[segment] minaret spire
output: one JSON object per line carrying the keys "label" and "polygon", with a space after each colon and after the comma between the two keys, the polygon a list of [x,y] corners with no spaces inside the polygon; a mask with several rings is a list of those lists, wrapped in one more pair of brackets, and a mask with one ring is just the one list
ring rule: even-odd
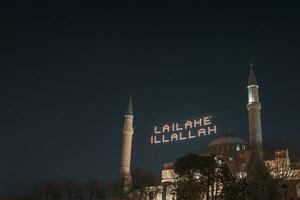
{"label": "minaret spire", "polygon": [[254,85],[258,85],[257,82],[253,68],[253,66],[251,62],[250,63],[250,73],[248,82],[248,86]]}
{"label": "minaret spire", "polygon": [[248,84],[248,103],[247,108],[248,112],[249,124],[249,137],[250,149],[258,158],[263,159],[262,135],[261,118],[261,104],[259,98],[259,87],[257,83],[252,64],[250,62],[250,72]]}
{"label": "minaret spire", "polygon": [[122,147],[121,162],[120,179],[121,177],[122,188],[124,193],[128,192],[131,186],[132,181],[130,169],[131,161],[132,138],[134,130],[133,127],[133,120],[134,116],[133,115],[132,102],[132,98],[130,95],[127,110],[125,116],[124,127],[122,133]]}
{"label": "minaret spire", "polygon": [[127,108],[126,115],[132,115],[133,116],[132,102],[132,97],[130,94],[129,99],[129,100]]}

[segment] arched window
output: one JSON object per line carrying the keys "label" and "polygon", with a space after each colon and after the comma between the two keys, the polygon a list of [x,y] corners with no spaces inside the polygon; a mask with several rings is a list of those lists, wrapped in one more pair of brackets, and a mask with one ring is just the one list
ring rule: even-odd
{"label": "arched window", "polygon": [[221,145],[221,151],[222,153],[226,150],[225,149],[224,145]]}
{"label": "arched window", "polygon": [[153,200],[154,198],[154,192],[150,192],[149,195],[149,200]]}
{"label": "arched window", "polygon": [[246,147],[243,143],[242,148],[242,150],[246,150]]}

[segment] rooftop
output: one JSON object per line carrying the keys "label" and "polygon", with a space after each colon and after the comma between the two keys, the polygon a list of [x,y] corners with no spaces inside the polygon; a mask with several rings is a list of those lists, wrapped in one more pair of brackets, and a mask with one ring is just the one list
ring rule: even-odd
{"label": "rooftop", "polygon": [[208,146],[220,145],[227,144],[246,144],[246,142],[242,139],[236,136],[232,135],[227,135],[217,138],[211,142],[210,142]]}

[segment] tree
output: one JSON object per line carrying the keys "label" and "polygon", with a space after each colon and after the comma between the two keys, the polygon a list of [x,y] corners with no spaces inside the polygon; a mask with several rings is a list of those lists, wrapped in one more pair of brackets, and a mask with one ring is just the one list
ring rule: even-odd
{"label": "tree", "polygon": [[221,199],[228,200],[237,200],[246,199],[246,179],[244,178],[234,178],[234,180],[229,183],[224,185],[221,195],[220,194]]}
{"label": "tree", "polygon": [[162,191],[160,187],[158,186],[159,184],[159,180],[156,175],[152,171],[140,169],[136,169],[132,171],[132,184],[131,189],[130,191],[131,195],[135,195],[139,198],[137,199],[147,199],[148,196],[153,196],[153,198],[160,192]]}
{"label": "tree", "polygon": [[103,187],[101,183],[97,180],[96,179],[92,179],[85,185],[84,192],[84,200],[92,200],[101,199],[105,199],[106,194],[105,193],[103,189]]}
{"label": "tree", "polygon": [[205,160],[201,160],[199,156],[193,154],[189,154],[185,156],[180,158],[178,158],[175,162],[175,167],[174,171],[178,176],[176,179],[175,185],[177,197],[180,200],[184,200],[201,199],[204,197],[206,190],[206,183],[207,181],[201,174],[204,168],[204,164],[203,161]]}
{"label": "tree", "polygon": [[247,189],[247,199],[252,200],[279,200],[281,195],[280,194],[277,187],[276,181],[271,175],[268,171],[266,166],[264,162],[253,154],[250,157],[249,164],[248,164],[246,181]]}
{"label": "tree", "polygon": [[159,182],[159,181],[156,175],[152,171],[140,169],[136,169],[131,172],[132,177],[132,187],[135,188],[139,188],[149,186],[153,186],[158,184]]}
{"label": "tree", "polygon": [[222,196],[225,197],[224,191],[228,191],[223,188],[229,188],[229,186],[234,179],[228,167],[222,161],[217,159],[213,156],[200,156],[192,154],[189,154],[185,156],[180,158],[175,161],[175,172],[178,176],[175,183],[175,190],[178,199],[182,200],[186,200],[203,199],[206,197],[206,199],[215,199]]}
{"label": "tree", "polygon": [[121,179],[117,179],[116,181],[111,182],[107,184],[106,189],[106,195],[108,195],[109,199],[125,199],[127,198],[123,191],[122,185],[123,187],[122,181]]}
{"label": "tree", "polygon": [[98,200],[105,199],[105,193],[101,183],[95,179],[90,181],[86,184],[80,184],[74,181],[61,182],[51,181],[44,181],[39,184],[32,192],[27,195],[23,195],[24,197],[18,199],[23,200]]}

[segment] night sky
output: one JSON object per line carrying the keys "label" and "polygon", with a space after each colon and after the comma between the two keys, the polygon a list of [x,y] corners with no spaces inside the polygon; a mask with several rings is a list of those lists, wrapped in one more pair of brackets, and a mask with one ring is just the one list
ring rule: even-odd
{"label": "night sky", "polygon": [[[1,32],[0,103],[0,197],[27,191],[44,179],[86,181],[92,178],[97,178],[102,181],[110,181],[116,179],[119,173],[121,148],[121,132],[129,94],[132,94],[135,119],[135,129],[133,145],[132,168],[150,169],[159,175],[163,163],[171,161],[185,153],[201,151],[213,138],[227,133],[230,128],[234,134],[248,140],[247,113],[246,111],[249,62],[253,62],[254,68],[260,87],[262,106],[263,139],[266,149],[275,149],[286,147],[300,159],[299,134],[300,92],[300,50],[299,5],[284,3],[245,3],[191,4],[172,1],[168,3],[139,3],[132,1],[125,3],[90,3],[74,0],[69,2],[53,1],[39,3],[35,1],[20,1],[16,7],[9,6],[0,16],[3,20]],[[149,139],[153,125],[196,117],[214,113],[219,128],[217,136],[211,136],[191,141],[162,145],[149,145]]]}

